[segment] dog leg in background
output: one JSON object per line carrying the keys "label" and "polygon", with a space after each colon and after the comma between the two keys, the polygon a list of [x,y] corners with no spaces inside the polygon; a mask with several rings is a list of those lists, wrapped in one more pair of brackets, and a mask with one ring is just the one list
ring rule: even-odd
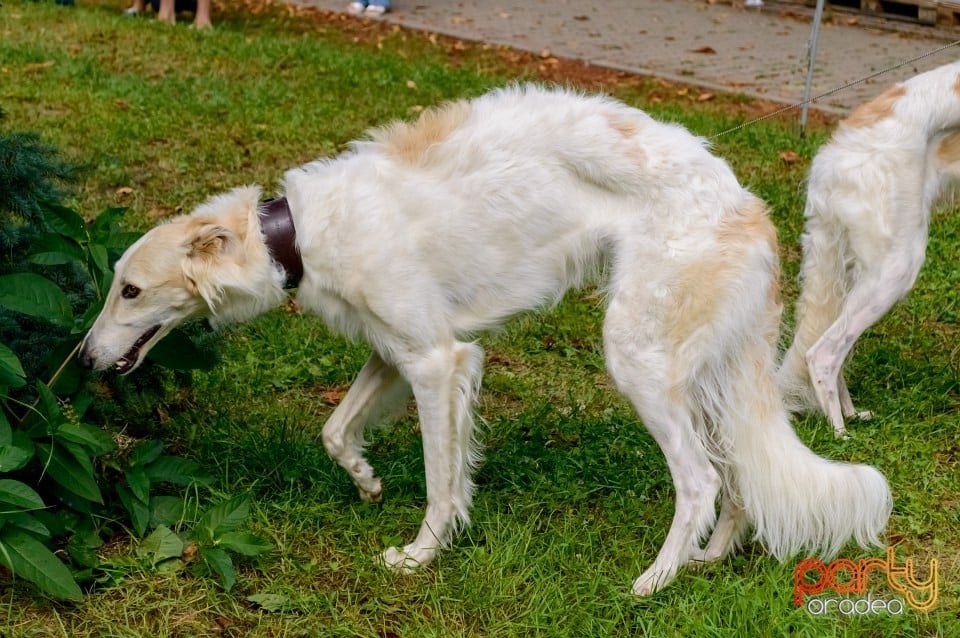
{"label": "dog leg in background", "polygon": [[[635,299],[625,303],[617,295],[611,300],[604,326],[604,342],[608,369],[618,388],[633,404],[643,422],[663,452],[675,487],[676,497],[674,517],[666,538],[653,564],[634,582],[633,593],[643,596],[649,595],[672,581],[679,569],[700,553],[699,542],[716,520],[715,503],[721,487],[720,475],[713,466],[701,439],[696,432],[690,415],[672,396],[669,377],[672,367],[657,344],[639,334],[636,325],[644,325],[636,316],[636,309],[646,307]],[[638,292],[631,290],[628,295],[636,297]]]}
{"label": "dog leg in background", "polygon": [[726,484],[724,486],[721,509],[717,522],[702,555],[698,560],[704,563],[714,562],[723,559],[740,545],[749,526],[749,520],[745,511],[739,503],[740,497],[730,493],[731,486]]}
{"label": "dog leg in background", "polygon": [[330,457],[347,471],[359,491],[360,498],[366,502],[379,502],[382,498],[381,482],[363,455],[364,441],[364,430],[375,420],[406,400],[410,395],[410,387],[395,368],[385,363],[378,355],[374,354],[369,358],[339,405],[324,425],[322,436],[325,447]]}
{"label": "dog leg in background", "polygon": [[401,549],[391,547],[384,552],[383,559],[386,565],[398,571],[409,572],[430,562],[440,548],[446,546],[459,526],[468,524],[473,490],[472,471],[479,461],[472,414],[473,403],[481,381],[483,352],[479,345],[457,342],[447,346],[440,346],[420,356],[407,356],[400,368],[412,387],[419,414],[426,476],[427,505],[425,517],[415,541]]}
{"label": "dog leg in background", "polygon": [[834,429],[837,437],[845,436],[844,412],[856,413],[845,384],[841,379],[843,364],[857,340],[866,330],[882,317],[912,288],[923,262],[926,244],[925,240],[921,242],[905,241],[885,251],[886,259],[881,265],[862,267],[862,278],[854,283],[844,303],[839,317],[805,354],[812,384],[818,400]]}

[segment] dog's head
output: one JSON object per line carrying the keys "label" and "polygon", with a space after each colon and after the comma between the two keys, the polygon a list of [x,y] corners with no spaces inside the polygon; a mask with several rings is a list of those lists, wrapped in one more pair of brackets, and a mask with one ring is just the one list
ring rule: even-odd
{"label": "dog's head", "polygon": [[[282,295],[282,274],[273,267],[260,237],[257,214],[260,189],[248,187],[214,198],[189,215],[180,217],[152,229],[130,247],[116,264],[114,279],[100,314],[85,338],[79,355],[82,366],[100,370],[113,366],[123,375],[139,366],[149,349],[173,329],[189,319],[208,317],[215,323],[248,317],[264,310],[279,289]],[[232,306],[227,313],[221,312],[226,304]]]}

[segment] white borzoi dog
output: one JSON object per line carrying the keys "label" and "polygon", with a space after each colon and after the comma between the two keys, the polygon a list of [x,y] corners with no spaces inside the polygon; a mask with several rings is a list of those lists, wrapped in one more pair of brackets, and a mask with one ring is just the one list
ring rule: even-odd
{"label": "white borzoi dog", "polygon": [[931,205],[949,178],[960,176],[960,61],[916,76],[891,88],[841,121],[831,140],[815,155],[809,175],[801,273],[802,290],[798,301],[795,337],[781,364],[779,380],[791,410],[820,406],[839,436],[845,435],[844,417],[869,417],[870,413],[856,411],[841,370],[858,338],[912,288],[925,258]]}
{"label": "white borzoi dog", "polygon": [[[398,123],[379,129],[337,159],[317,161],[287,172],[281,185],[303,263],[297,302],[346,335],[367,340],[375,351],[322,431],[326,451],[350,474],[364,500],[379,501],[382,485],[364,456],[364,428],[412,392],[420,417],[427,487],[426,517],[413,543],[384,551],[383,562],[401,572],[428,563],[468,519],[478,454],[471,411],[481,380],[483,353],[474,336],[518,313],[554,302],[601,270],[608,273],[604,341],[608,370],[663,451],[677,491],[674,519],[656,561],[633,583],[636,594],[649,594],[670,581],[685,563],[721,559],[746,538],[748,527],[777,558],[808,548],[833,555],[847,540],[876,544],[892,509],[885,477],[871,467],[830,462],[813,454],[793,433],[775,382],[775,353],[781,311],[775,231],[760,200],[739,185],[729,166],[679,125],[659,123],[640,111],[607,98],[519,86],[425,112],[416,123]],[[89,367],[134,370],[149,347],[176,325],[191,317],[208,316],[216,325],[250,318],[282,303],[295,265],[274,228],[275,203],[261,205],[259,188],[247,187],[213,198],[192,213],[151,230],[122,256],[105,307],[85,340],[80,359]]]}

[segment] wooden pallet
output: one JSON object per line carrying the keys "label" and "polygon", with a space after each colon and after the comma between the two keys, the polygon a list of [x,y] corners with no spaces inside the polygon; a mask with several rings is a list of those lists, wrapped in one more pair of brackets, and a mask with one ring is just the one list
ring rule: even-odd
{"label": "wooden pallet", "polygon": [[[827,0],[826,4],[830,6],[853,9],[869,15],[893,19],[903,20],[932,25],[937,23],[938,15],[938,4],[947,4],[936,0]],[[807,0],[807,5],[816,6],[816,0]],[[958,6],[957,11],[960,11],[960,2]]]}
{"label": "wooden pallet", "polygon": [[960,0],[940,0],[937,2],[938,16],[938,24],[953,26],[960,25]]}

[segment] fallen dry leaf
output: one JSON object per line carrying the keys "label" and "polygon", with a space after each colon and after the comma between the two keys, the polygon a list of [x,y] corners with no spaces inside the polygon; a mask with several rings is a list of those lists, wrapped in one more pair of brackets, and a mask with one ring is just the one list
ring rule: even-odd
{"label": "fallen dry leaf", "polygon": [[710,46],[704,46],[697,49],[691,50],[692,53],[705,54],[715,54],[718,52]]}
{"label": "fallen dry leaf", "polygon": [[697,96],[697,101],[702,102],[711,100],[716,96],[712,93],[708,92],[702,92]]}
{"label": "fallen dry leaf", "polygon": [[130,187],[121,187],[115,190],[115,194],[118,196],[126,196],[132,194],[134,191],[134,189]]}
{"label": "fallen dry leaf", "polygon": [[406,87],[410,89],[417,89],[417,85],[415,81],[411,80],[407,80],[406,83]]}
{"label": "fallen dry leaf", "polygon": [[799,155],[795,151],[789,150],[787,151],[783,151],[778,154],[779,159],[781,159],[784,163],[789,164],[793,164],[799,161]]}

